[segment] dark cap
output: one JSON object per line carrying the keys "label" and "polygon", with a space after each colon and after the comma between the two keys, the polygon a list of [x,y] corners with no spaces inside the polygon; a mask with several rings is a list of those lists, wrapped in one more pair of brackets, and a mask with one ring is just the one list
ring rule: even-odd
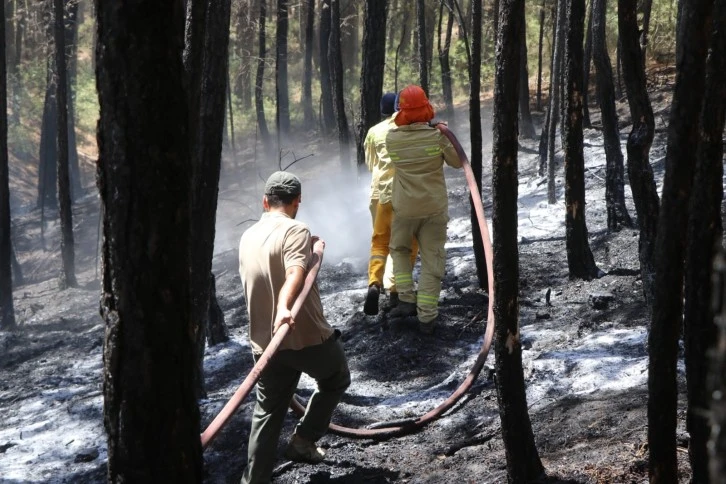
{"label": "dark cap", "polygon": [[265,185],[265,195],[291,195],[295,196],[301,194],[301,183],[299,179],[291,173],[283,171],[277,171],[268,178]]}
{"label": "dark cap", "polygon": [[386,116],[390,116],[394,114],[395,110],[394,105],[395,107],[396,93],[388,92],[383,95],[380,102],[380,109],[381,115]]}

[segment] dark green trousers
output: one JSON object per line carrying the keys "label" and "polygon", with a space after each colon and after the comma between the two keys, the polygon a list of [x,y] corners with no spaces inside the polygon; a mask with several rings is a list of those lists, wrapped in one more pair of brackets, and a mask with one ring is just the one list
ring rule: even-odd
{"label": "dark green trousers", "polygon": [[342,345],[338,340],[339,332],[337,332],[322,344],[308,347],[298,350],[281,350],[271,360],[257,384],[257,400],[253,414],[248,447],[248,463],[241,481],[244,484],[270,483],[276,456],[277,444],[290,401],[297,387],[300,376],[303,372],[316,380],[317,388],[309,400],[305,414],[294,431],[301,437],[314,442],[323,436],[327,429],[333,413],[342,395],[350,384],[350,374]]}

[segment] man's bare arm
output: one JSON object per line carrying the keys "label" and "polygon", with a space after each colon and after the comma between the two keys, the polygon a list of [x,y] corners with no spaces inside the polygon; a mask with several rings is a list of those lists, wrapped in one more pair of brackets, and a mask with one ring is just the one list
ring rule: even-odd
{"label": "man's bare arm", "polygon": [[285,282],[280,290],[275,321],[273,328],[273,334],[277,331],[282,324],[287,323],[293,330],[295,323],[291,313],[291,310],[297,296],[303,287],[305,272],[303,268],[299,266],[294,266],[287,269]]}

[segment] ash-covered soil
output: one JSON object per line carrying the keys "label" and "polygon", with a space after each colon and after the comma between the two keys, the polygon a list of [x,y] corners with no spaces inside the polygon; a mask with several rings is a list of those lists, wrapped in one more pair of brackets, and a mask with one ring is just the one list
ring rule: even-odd
{"label": "ash-covered soil", "polygon": [[[568,276],[564,234],[564,195],[560,165],[557,205],[546,204],[546,185],[536,172],[536,140],[521,140],[519,196],[520,316],[527,397],[537,445],[550,482],[647,482],[647,330],[649,319],[638,272],[637,228],[607,233],[604,188],[604,155],[600,131],[586,130],[587,221],[595,260],[607,275],[594,281],[571,281]],[[482,344],[488,298],[476,279],[469,222],[469,206],[462,171],[448,170],[451,218],[438,325],[433,335],[423,335],[412,325],[387,321],[385,296],[378,318],[362,314],[370,218],[367,210],[366,179],[337,178],[337,160],[327,162],[318,154],[314,162],[301,161],[290,169],[303,177],[303,203],[299,216],[328,243],[319,280],[326,316],[340,330],[354,381],[334,416],[334,422],[354,427],[420,416],[440,404],[465,378]],[[91,194],[74,207],[80,287],[58,291],[55,276],[59,267],[57,218],[45,223],[46,249],[39,242],[41,221],[36,210],[15,216],[13,238],[27,280],[14,292],[19,331],[0,336],[0,482],[105,482],[106,440],[103,428],[101,382],[103,322],[98,314],[99,287],[97,265],[98,203]],[[275,483],[370,482],[377,483],[506,482],[505,458],[501,435],[492,354],[469,392],[444,416],[416,433],[382,441],[326,435],[320,443],[329,450],[326,462],[316,466],[286,462],[281,454],[296,419],[289,413],[279,444]],[[253,366],[247,338],[247,316],[237,271],[237,243],[246,223],[259,215],[261,179],[276,168],[245,160],[237,169],[227,164],[221,187],[214,268],[218,297],[230,330],[231,341],[206,350],[205,364],[208,398],[200,402],[203,428],[210,422]],[[251,396],[205,453],[205,483],[238,482],[244,467],[253,400]],[[665,133],[659,131],[650,157],[658,180],[662,179]],[[491,216],[490,145],[485,145],[484,200],[487,216]],[[685,402],[680,402],[679,445],[686,450]],[[688,454],[679,451],[680,483],[689,480]],[[306,400],[315,383],[303,376],[298,394]],[[666,100],[655,106],[665,120]],[[454,128],[464,142],[465,127]],[[635,217],[632,199],[628,198],[631,217]],[[623,126],[623,144],[630,128]]]}

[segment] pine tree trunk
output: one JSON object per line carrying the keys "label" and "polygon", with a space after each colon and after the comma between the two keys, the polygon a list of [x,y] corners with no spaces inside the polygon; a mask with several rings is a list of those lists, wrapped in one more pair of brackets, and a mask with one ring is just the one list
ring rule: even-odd
{"label": "pine tree trunk", "polygon": [[682,325],[684,262],[686,243],[686,225],[694,171],[693,152],[699,141],[699,114],[703,99],[706,55],[711,32],[708,28],[713,6],[711,0],[697,0],[682,3],[682,15],[678,41],[676,80],[669,120],[664,179],[655,251],[656,275],[652,322],[648,343],[649,351],[648,384],[649,388],[648,417],[649,470],[651,482],[677,483],[676,427],[678,339]]}
{"label": "pine tree trunk", "polygon": [[565,114],[563,118],[563,141],[565,181],[566,229],[566,243],[569,277],[588,280],[598,277],[600,272],[596,265],[589,244],[585,213],[585,183],[584,172],[582,94],[583,90],[582,67],[584,54],[582,45],[585,8],[584,0],[570,0],[567,18],[566,38],[564,55]]}
{"label": "pine tree trunk", "polygon": [[47,84],[45,94],[39,147],[38,192],[38,206],[42,211],[48,209],[52,210],[57,208],[57,178],[56,174],[57,168],[57,144],[56,140],[57,124],[56,79],[53,67],[54,63],[49,57],[48,62]]}
{"label": "pine tree trunk", "polygon": [[[445,105],[445,118],[449,123],[453,124],[455,119],[453,99],[450,58],[450,50],[454,19],[452,0],[447,0],[441,3],[439,14],[438,33],[437,37],[438,41],[438,53],[440,65],[442,88],[442,92]],[[447,18],[446,30],[443,37],[443,46],[442,43],[442,29],[444,6],[446,2]]]}
{"label": "pine tree trunk", "polygon": [[718,327],[718,338],[712,355],[711,368],[709,379],[709,392],[712,396],[710,404],[710,416],[712,432],[709,440],[710,474],[712,484],[726,484],[726,255],[721,247],[714,262],[713,290],[715,295],[714,302],[714,308],[716,315],[715,323]]}
{"label": "pine tree trunk", "polygon": [[330,65],[330,74],[331,86],[333,90],[333,104],[340,150],[340,164],[347,169],[350,165],[349,140],[348,124],[345,109],[344,76],[341,47],[341,37],[340,0],[331,0],[330,16],[331,20],[331,29],[328,46],[328,62]]}
{"label": "pine tree trunk", "polygon": [[55,60],[57,77],[56,86],[56,97],[57,129],[56,138],[58,159],[57,164],[57,189],[60,211],[62,268],[59,279],[59,285],[60,289],[77,286],[75,271],[75,255],[71,201],[69,162],[67,92],[67,74],[65,54],[65,32],[63,0],[54,0],[54,8]]}
{"label": "pine tree trunk", "polygon": [[649,160],[649,153],[654,135],[654,117],[647,90],[644,61],[638,42],[638,28],[636,12],[636,0],[619,0],[618,8],[619,22],[619,35],[623,52],[623,73],[633,126],[627,140],[627,163],[629,179],[637,215],[640,234],[639,243],[639,255],[641,275],[645,300],[651,306],[653,301],[655,269],[654,262],[654,252],[658,219],[659,199],[652,169]]}
{"label": "pine tree trunk", "polygon": [[331,0],[322,0],[319,30],[320,70],[320,75],[321,103],[322,107],[321,126],[323,134],[327,136],[334,132],[336,124],[336,120],[333,103],[333,87],[331,81],[331,67],[329,61],[329,46],[332,27],[331,22]]}
{"label": "pine tree trunk", "polygon": [[548,153],[547,159],[548,165],[548,203],[553,204],[557,202],[555,179],[556,163],[555,154],[556,128],[559,122],[560,114],[560,99],[562,64],[561,58],[563,54],[564,43],[565,25],[566,20],[565,13],[567,0],[557,0],[557,14],[556,33],[554,43],[554,50],[552,63],[553,69],[552,80],[550,86],[550,114],[547,139]]}
{"label": "pine tree trunk", "polygon": [[[555,83],[555,57],[556,43],[553,44],[550,61],[550,77],[549,86],[548,105],[544,123],[540,135],[540,139],[538,152],[539,158],[539,166],[538,175],[542,177],[546,174],[549,146],[550,123],[552,122],[552,113],[551,106],[553,101],[554,93],[553,87]],[[556,2],[552,7],[551,11],[552,29],[552,40],[556,39],[557,26],[556,13]]]}
{"label": "pine tree trunk", "polygon": [[606,192],[607,220],[608,230],[617,231],[624,227],[632,227],[632,222],[625,206],[624,189],[624,168],[616,110],[612,68],[608,54],[605,36],[606,26],[606,0],[593,0],[593,58],[596,69],[598,101],[600,106],[606,158]]}
{"label": "pine tree trunk", "polygon": [[424,0],[416,0],[417,34],[418,60],[419,83],[428,97],[429,93],[429,79],[427,58],[426,35],[426,19],[425,4]]}
{"label": "pine tree trunk", "polygon": [[533,139],[535,136],[535,131],[531,115],[529,101],[529,86],[528,84],[529,78],[527,66],[527,57],[526,34],[524,27],[520,34],[522,38],[520,39],[521,51],[520,57],[519,104],[519,128],[520,136],[526,139]]}
{"label": "pine tree trunk", "polygon": [[538,111],[542,109],[542,101],[541,97],[542,91],[541,87],[542,85],[542,71],[543,49],[544,20],[545,18],[545,1],[543,0],[539,11],[539,25],[540,27],[539,32],[538,55],[538,65],[537,84],[536,107]]}
{"label": "pine tree trunk", "polygon": [[103,286],[101,312],[106,324],[104,351],[104,419],[108,440],[108,482],[201,482],[203,465],[200,436],[200,417],[191,380],[195,363],[194,325],[190,313],[190,195],[192,173],[187,124],[188,112],[182,61],[184,14],[181,2],[159,2],[155,0],[137,0],[123,9],[116,0],[96,0],[98,39],[96,70],[101,114],[98,129],[99,156],[97,177],[103,208]]}
{"label": "pine tree trunk", "polygon": [[[482,151],[483,147],[481,117],[481,102],[480,98],[481,80],[482,22],[482,0],[472,0],[471,47],[471,58],[469,66],[470,89],[469,96],[469,110],[471,157],[470,163],[480,195],[482,191],[482,168],[483,160]],[[472,200],[470,196],[470,216],[472,231],[472,240],[479,287],[484,288],[488,287],[488,280],[486,258],[483,250],[482,237]]]}
{"label": "pine tree trunk", "polygon": [[[0,50],[0,331],[7,331],[15,329],[16,325],[15,321],[13,301],[12,266],[11,216],[10,209],[9,184],[8,150],[7,141],[8,124],[7,115],[7,76],[5,43],[0,43]],[[5,39],[5,12],[3,8],[0,12],[0,39]]]}
{"label": "pine tree trunk", "polygon": [[312,80],[313,76],[312,67],[314,43],[315,0],[305,0],[304,5],[305,24],[304,27],[304,51],[303,72],[302,101],[305,129],[313,128],[314,120],[314,114],[312,100]]}
{"label": "pine tree trunk", "polygon": [[587,16],[587,25],[585,33],[585,44],[583,68],[583,126],[586,128],[591,128],[592,124],[590,119],[589,106],[590,71],[592,59],[592,41],[593,3],[591,0]]}
{"label": "pine tree trunk", "polygon": [[385,37],[377,33],[385,30],[387,14],[387,0],[365,0],[364,27],[362,62],[360,83],[361,101],[360,122],[358,126],[357,147],[357,164],[359,168],[364,167],[365,161],[364,140],[369,129],[381,120],[380,101],[383,90],[383,79],[384,71],[379,67],[385,65]]}
{"label": "pine tree trunk", "polygon": [[497,40],[494,103],[493,144],[493,229],[496,236],[493,241],[494,257],[494,302],[496,373],[497,394],[509,482],[530,482],[544,477],[544,471],[535,443],[527,405],[522,364],[522,351],[519,328],[519,303],[518,296],[519,274],[519,258],[517,244],[517,200],[518,178],[517,170],[518,132],[517,108],[519,95],[520,45],[524,14],[524,0],[501,0],[499,35]]}
{"label": "pine tree trunk", "polygon": [[65,56],[67,68],[67,108],[68,130],[68,158],[71,189],[71,200],[75,200],[83,196],[75,126],[75,99],[77,72],[78,34],[79,23],[78,14],[79,3],[75,1],[66,1],[64,32],[65,36]]}
{"label": "pine tree trunk", "polygon": [[642,51],[644,60],[646,57],[646,53],[648,42],[648,38],[649,28],[652,6],[652,0],[643,0],[642,5],[643,18],[642,23],[642,32],[640,38],[640,44]]}
{"label": "pine tree trunk", "polygon": [[263,91],[266,50],[266,29],[265,25],[266,19],[266,0],[260,0],[259,5],[258,28],[258,53],[255,86],[255,106],[257,126],[258,131],[266,152],[270,154],[272,150],[270,137],[265,116]]}
{"label": "pine tree trunk", "polygon": [[288,81],[288,7],[287,0],[277,0],[276,46],[276,62],[275,66],[276,82],[276,124],[278,140],[278,150],[282,147],[282,140],[288,136],[290,132],[290,123],[289,104]]}
{"label": "pine tree trunk", "polygon": [[696,163],[689,212],[686,256],[684,326],[685,360],[688,398],[687,427],[690,436],[689,451],[693,482],[708,482],[709,468],[707,443],[711,431],[708,415],[702,410],[708,408],[710,401],[706,378],[709,367],[709,356],[717,339],[717,329],[714,323],[711,280],[713,259],[722,240],[721,206],[723,198],[723,138],[726,104],[726,31],[726,0],[717,0],[713,17],[713,34],[706,65],[706,73],[703,105],[701,109],[698,147],[696,153]]}

